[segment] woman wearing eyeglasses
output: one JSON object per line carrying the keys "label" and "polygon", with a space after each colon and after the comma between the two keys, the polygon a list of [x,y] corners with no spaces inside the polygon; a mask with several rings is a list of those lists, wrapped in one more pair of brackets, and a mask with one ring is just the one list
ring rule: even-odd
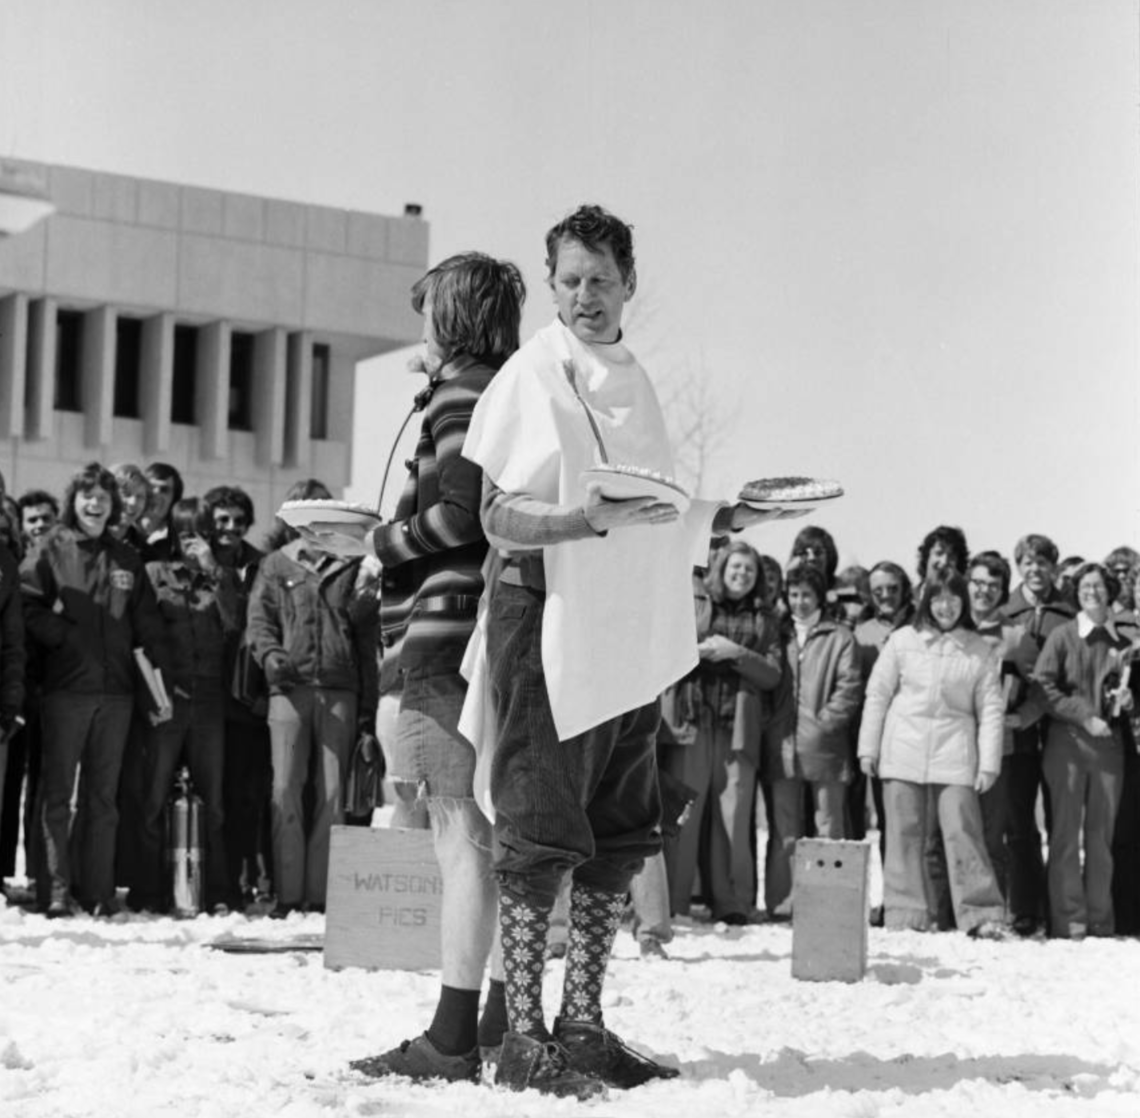
{"label": "woman wearing eyeglasses", "polygon": [[966,579],[951,567],[928,572],[913,626],[897,629],[885,644],[868,681],[858,753],[862,771],[882,778],[886,813],[886,855],[884,867],[884,921],[887,928],[928,930],[934,921],[936,900],[923,853],[935,825],[940,826],[949,870],[949,884],[957,928],[977,936],[998,935],[1004,932],[1002,899],[984,841],[979,795],[991,788],[1000,771],[1002,748],[1002,703],[996,656],[984,639],[975,632],[968,601]]}
{"label": "woman wearing eyeglasses", "polygon": [[1126,742],[1131,740],[1125,720],[1135,701],[1123,678],[1128,654],[1137,641],[1137,627],[1130,615],[1112,613],[1111,604],[1120,592],[1116,577],[1102,564],[1087,563],[1078,571],[1075,579],[1079,612],[1076,618],[1052,630],[1038,658],[1035,671],[1051,717],[1042,765],[1053,811],[1048,860],[1049,932],[1053,937],[1079,939],[1086,935],[1111,936],[1116,932],[1112,892],[1114,827],[1121,800]]}

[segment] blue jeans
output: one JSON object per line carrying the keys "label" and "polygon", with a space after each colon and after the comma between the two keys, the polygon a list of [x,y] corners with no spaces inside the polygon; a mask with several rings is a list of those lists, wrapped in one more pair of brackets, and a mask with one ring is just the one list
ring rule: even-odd
{"label": "blue jeans", "polygon": [[573,870],[575,879],[596,890],[623,894],[645,858],[661,850],[660,807],[656,759],[656,735],[660,717],[656,702],[625,713],[566,741],[558,741],[540,655],[545,592],[498,582],[489,604],[488,651],[500,738],[491,773],[491,792],[495,807],[495,864],[501,890],[536,908],[551,908],[566,870]]}
{"label": "blue jeans", "polygon": [[[273,770],[272,795],[272,837],[275,886],[278,902],[283,905],[325,905],[331,825],[343,823],[343,778],[356,735],[357,695],[348,691],[299,686],[287,694],[271,695],[268,714]],[[303,799],[307,783],[313,787],[313,809],[311,825],[306,829]]]}

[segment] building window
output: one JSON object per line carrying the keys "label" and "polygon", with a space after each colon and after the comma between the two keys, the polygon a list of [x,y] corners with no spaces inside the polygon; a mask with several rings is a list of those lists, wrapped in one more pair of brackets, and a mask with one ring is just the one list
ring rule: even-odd
{"label": "building window", "polygon": [[134,318],[118,317],[116,324],[113,414],[118,417],[139,418],[141,414],[140,395],[142,352],[142,321]]}
{"label": "building window", "polygon": [[229,407],[228,427],[233,430],[251,431],[252,430],[255,335],[233,331],[231,338]]}
{"label": "building window", "polygon": [[55,392],[54,407],[57,411],[82,412],[81,380],[83,331],[83,312],[60,309],[56,317],[56,334]]}
{"label": "building window", "polygon": [[328,427],[330,383],[330,347],[326,344],[314,344],[312,352],[311,381],[310,439],[324,440],[329,437]]}
{"label": "building window", "polygon": [[193,424],[197,421],[195,408],[197,373],[198,340],[199,332],[195,327],[176,324],[174,330],[174,343],[171,409],[171,423]]}

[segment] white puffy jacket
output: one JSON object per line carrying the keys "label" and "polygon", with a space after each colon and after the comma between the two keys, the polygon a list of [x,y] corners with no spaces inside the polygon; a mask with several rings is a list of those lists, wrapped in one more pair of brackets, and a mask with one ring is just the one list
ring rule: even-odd
{"label": "white puffy jacket", "polygon": [[1003,702],[999,679],[999,661],[994,649],[977,633],[960,628],[944,633],[905,626],[892,633],[878,658],[868,680],[858,748],[859,759],[874,759],[879,777],[928,784],[973,785],[979,771],[1000,773],[1002,754]]}

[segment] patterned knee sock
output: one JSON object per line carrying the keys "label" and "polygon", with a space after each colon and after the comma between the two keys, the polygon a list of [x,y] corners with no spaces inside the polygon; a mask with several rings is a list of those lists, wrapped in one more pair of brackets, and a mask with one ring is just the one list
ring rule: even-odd
{"label": "patterned knee sock", "polygon": [[563,1019],[602,1024],[601,994],[607,965],[627,894],[601,891],[575,882],[572,889],[570,931],[561,1012]]}
{"label": "patterned knee sock", "polygon": [[542,985],[549,917],[549,913],[505,892],[500,893],[499,914],[505,977],[505,988],[508,1019],[512,1030],[542,1040],[549,1039],[542,1008]]}

